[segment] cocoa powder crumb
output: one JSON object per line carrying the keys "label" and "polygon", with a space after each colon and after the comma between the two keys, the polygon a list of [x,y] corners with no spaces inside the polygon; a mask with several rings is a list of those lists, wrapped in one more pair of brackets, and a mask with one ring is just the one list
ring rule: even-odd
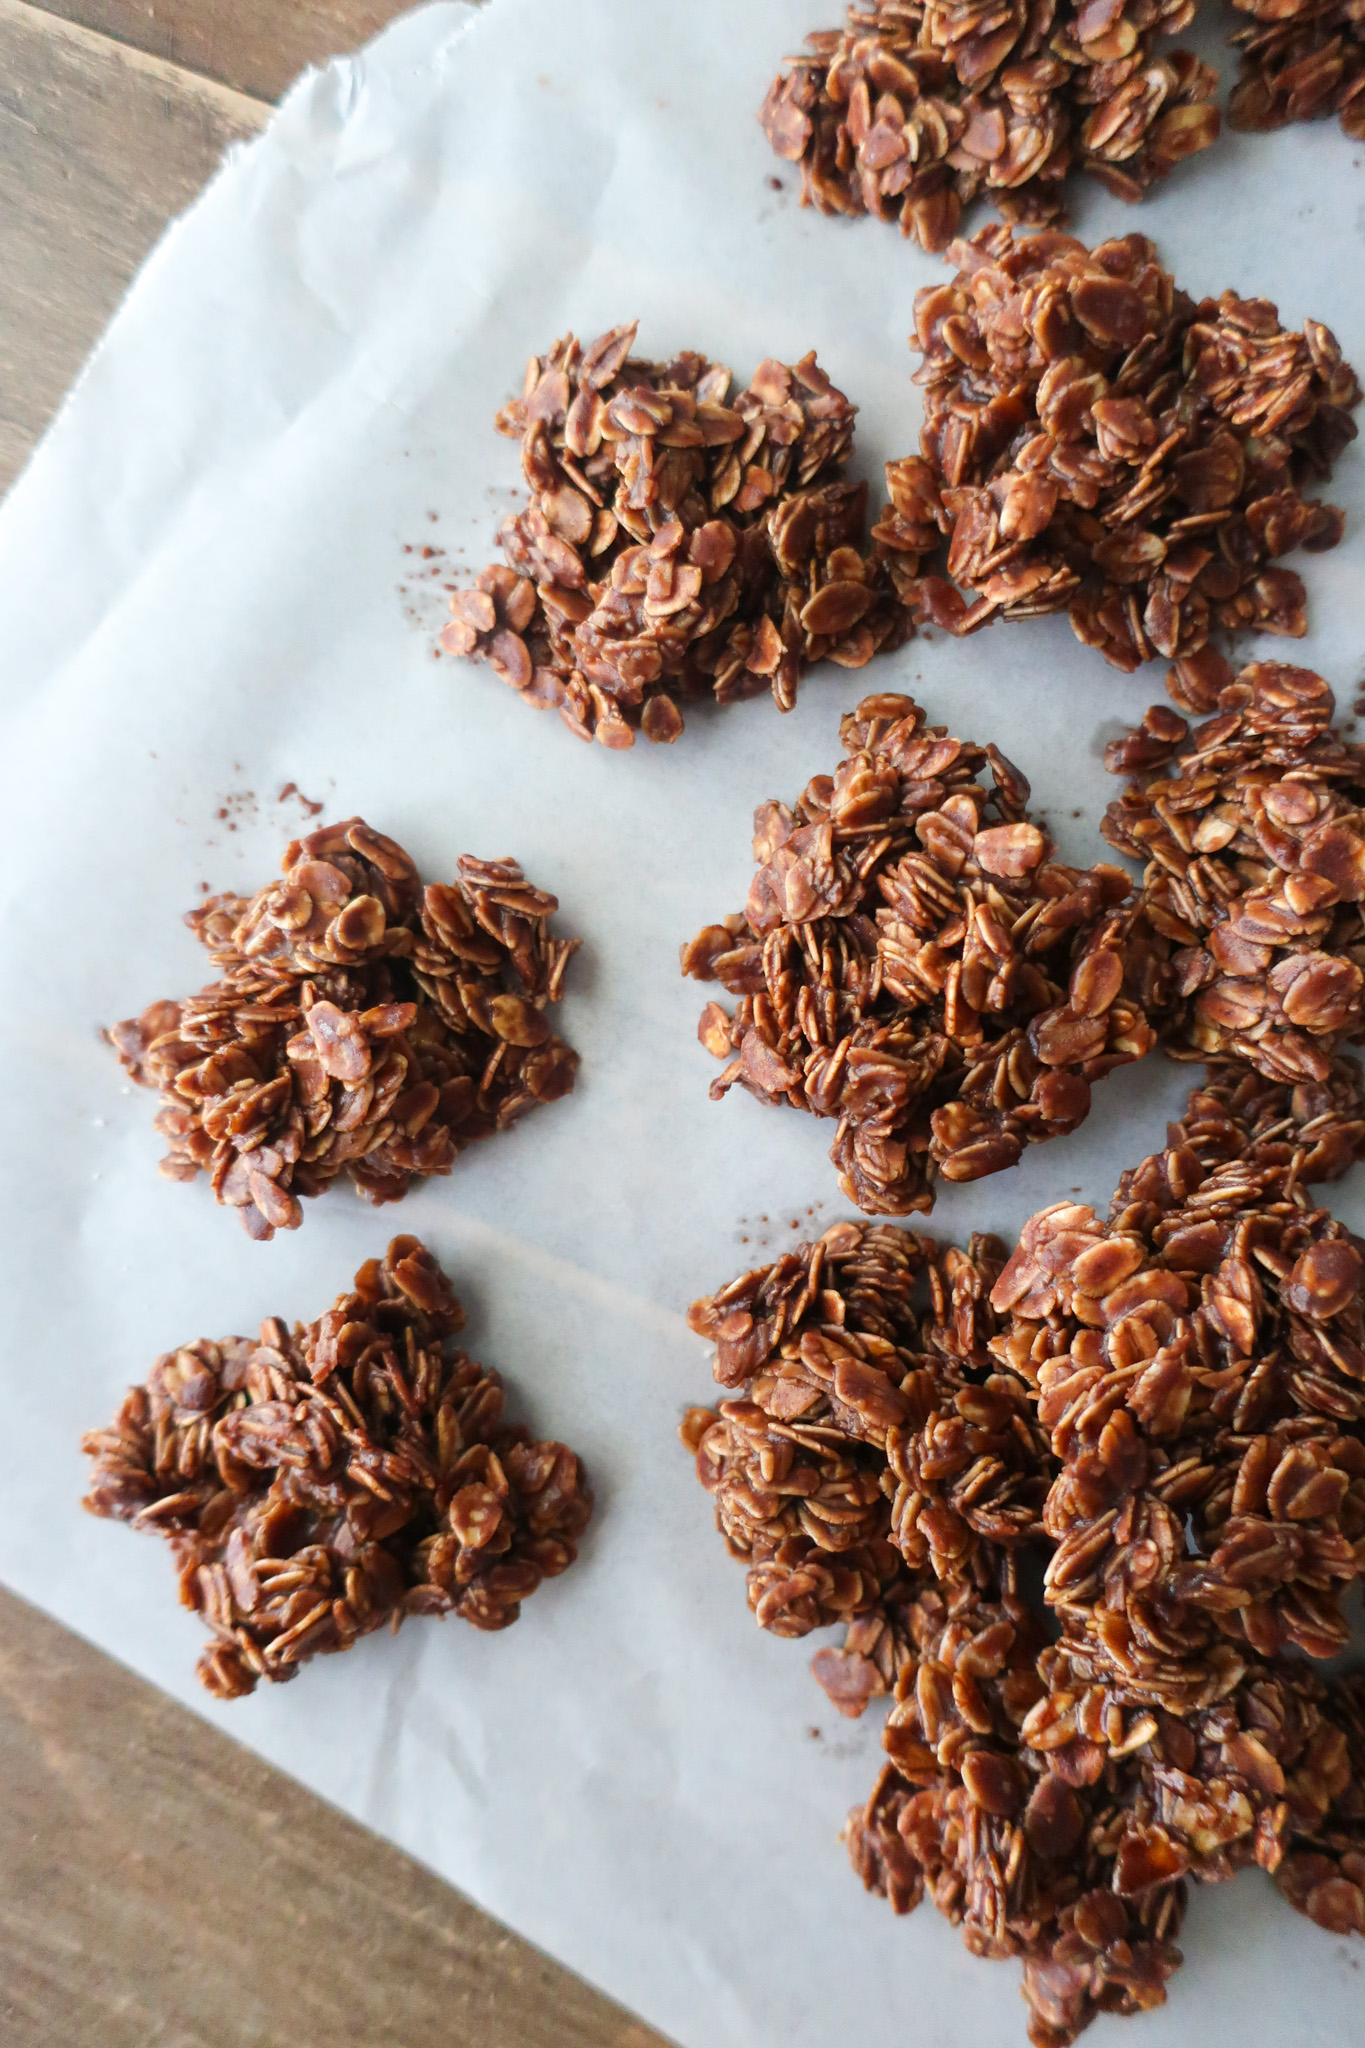
{"label": "cocoa powder crumb", "polygon": [[319,816],[324,808],[322,803],[308,799],[301,791],[292,779],[282,786],[276,801],[281,804],[295,798],[307,816]]}

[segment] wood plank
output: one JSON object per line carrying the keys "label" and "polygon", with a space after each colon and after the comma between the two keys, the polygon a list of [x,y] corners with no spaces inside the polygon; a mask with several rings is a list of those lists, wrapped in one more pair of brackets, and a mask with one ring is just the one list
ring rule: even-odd
{"label": "wood plank", "polygon": [[660,2038],[416,1865],[13,1596],[0,1592],[0,2033],[12,2048],[410,2048],[667,2048]]}
{"label": "wood plank", "polygon": [[357,48],[408,6],[411,0],[36,0],[53,13],[266,100],[276,100],[304,67]]}
{"label": "wood plank", "polygon": [[256,133],[269,113],[258,101],[54,18],[20,0],[0,0],[0,490],[9,481],[51,415],[169,217],[185,208],[215,169],[228,143]]}

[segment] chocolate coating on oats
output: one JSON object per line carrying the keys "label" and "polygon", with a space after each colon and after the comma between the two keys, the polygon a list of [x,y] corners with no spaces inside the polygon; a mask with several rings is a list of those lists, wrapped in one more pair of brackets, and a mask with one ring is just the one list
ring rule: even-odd
{"label": "chocolate coating on oats", "polygon": [[857,1717],[875,1696],[894,1695],[884,1742],[889,1760],[866,1807],[852,1814],[845,1833],[855,1870],[904,1913],[928,1891],[979,1955],[1023,1955],[1031,2005],[1061,2030],[1034,2040],[1064,2042],[1097,2010],[1136,2010],[1157,2002],[1180,1954],[1172,1945],[1185,1900],[1179,1879],[1103,1904],[1137,1786],[1137,1766],[1107,1759],[1075,1790],[1070,1758],[1023,1746],[1021,1731],[1050,1693],[1039,1664],[1046,1633],[1020,1594],[1017,1561],[1044,1538],[1039,1515],[1053,1460],[1019,1382],[996,1371],[990,1347],[1001,1326],[989,1297],[1002,1268],[1003,1246],[979,1237],[964,1254],[890,1224],[844,1224],[692,1306],[691,1326],[716,1343],[715,1377],[739,1397],[689,1415],[682,1429],[731,1550],[747,1567],[750,1605],[761,1627],[792,1638],[833,1622],[845,1625],[842,1646],[819,1649],[811,1667],[836,1709]]}
{"label": "chocolate coating on oats", "polygon": [[530,505],[506,521],[499,536],[507,566],[491,565],[450,601],[453,619],[440,640],[446,651],[487,661],[531,706],[556,709],[574,734],[621,750],[637,736],[667,744],[684,730],[679,702],[708,696],[721,705],[770,688],[780,710],[791,709],[804,668],[821,658],[860,668],[882,647],[900,645],[912,629],[899,590],[915,565],[866,549],[866,485],[841,478],[852,447],[855,409],[809,355],[792,367],[766,360],[738,393],[728,370],[691,351],[661,364],[631,355],[636,327],[613,328],[585,348],[570,334],[528,366],[523,396],[498,415],[498,430],[519,439]]}
{"label": "chocolate coating on oats", "polygon": [[732,1397],[683,1427],[761,1626],[790,1637],[837,1622],[843,1641],[816,1651],[811,1668],[836,1710],[851,1717],[889,1693],[883,1773],[844,1831],[855,1872],[902,1913],[930,1895],[978,1956],[1020,1958],[1034,2048],[1066,2048],[1098,2013],[1133,2014],[1165,2002],[1190,1880],[1218,1882],[1253,1864],[1274,1875],[1288,1901],[1333,1932],[1365,1932],[1365,1717],[1360,1676],[1324,1682],[1308,1664],[1343,1647],[1340,1592],[1365,1569],[1365,1339],[1361,1321],[1361,1248],[1305,1191],[1365,1156],[1360,1071],[1340,1060],[1326,1082],[1286,1087],[1242,1066],[1214,1067],[1159,1152],[1123,1177],[1108,1221],[1071,1202],[1032,1217],[1010,1259],[988,1238],[957,1252],[890,1224],[842,1226],[693,1305],[692,1326],[716,1343],[714,1374]]}
{"label": "chocolate coating on oats", "polygon": [[1140,1005],[1146,951],[1127,878],[1113,866],[1078,871],[1054,861],[1051,839],[1026,816],[1028,784],[999,751],[951,737],[906,696],[868,697],[840,726],[846,757],[833,777],[814,777],[793,808],[768,802],[754,815],[756,872],[745,913],[704,929],[682,951],[683,972],[720,983],[741,1001],[733,1017],[708,1004],[698,1035],[728,1065],[710,1091],[717,1098],[738,1082],[758,1098],[839,1120],[832,1152],[844,1193],[868,1214],[902,1214],[932,1207],[936,1178],[967,1181],[1014,1164],[1026,1146],[1076,1129],[1089,1111],[1091,1085],[1112,1069],[1143,1056],[1153,1039]]}
{"label": "chocolate coating on oats", "polygon": [[[1361,1253],[1348,1230],[1310,1200],[1305,1183],[1361,1157],[1359,1071],[1341,1072],[1338,1088],[1269,1089],[1253,1075],[1196,1093],[1166,1148],[1123,1177],[1108,1222],[1080,1203],[1059,1203],[1031,1217],[990,1299],[1009,1326],[991,1342],[995,1358],[1034,1389],[1038,1415],[1059,1465],[1043,1515],[1054,1549],[1046,1570],[1047,1597],[1064,1626],[1059,1652],[1082,1684],[1112,1685],[1139,1703],[1181,1713],[1220,1697],[1236,1683],[1247,1653],[1334,1655],[1348,1640],[1339,1595],[1365,1563],[1365,1338],[1360,1297]],[[1279,1121],[1255,1129],[1278,1095]]]}
{"label": "chocolate coating on oats", "polygon": [[1361,1679],[1353,1676],[1326,1685],[1302,1663],[1253,1661],[1241,1682],[1214,1704],[1185,1715],[1127,1712],[1109,1696],[1088,1694],[1081,1715],[1099,1739],[1045,1744],[1046,1715],[1064,1720],[1074,1696],[1058,1694],[1055,1653],[1037,1649],[1037,1623],[1014,1601],[992,1604],[972,1590],[946,1597],[930,1592],[911,1603],[904,1656],[884,1740],[889,1757],[867,1804],[850,1814],[844,1833],[855,1872],[900,1913],[913,1909],[926,1889],[978,1956],[1022,1958],[1029,2040],[1038,2048],[1066,2048],[1099,2013],[1132,2014],[1165,2003],[1166,1985],[1183,1958],[1175,1942],[1184,1917],[1189,1879],[1220,1883],[1253,1864],[1272,1873],[1287,1900],[1333,1933],[1365,1932]]}
{"label": "chocolate coating on oats", "polygon": [[1365,1675],[1357,1671],[1309,1694],[1310,1726],[1308,1742],[1303,1745],[1305,1764],[1292,1781],[1300,1813],[1295,1846],[1276,1866],[1276,1883],[1290,1903],[1329,1932],[1365,1934]]}
{"label": "chocolate coating on oats", "polygon": [[760,118],[776,154],[801,166],[802,200],[828,213],[871,213],[934,252],[948,246],[966,206],[986,196],[1008,221],[1042,223],[1065,219],[1064,183],[1071,170],[1085,170],[1122,198],[1134,200],[1182,160],[1209,145],[1219,132],[1215,74],[1187,50],[1157,55],[1156,44],[1193,21],[1195,0],[1095,0],[1038,7],[1016,0],[987,8],[939,0],[872,0],[849,8],[844,28],[808,35],[806,54],[789,59],[767,94]]}
{"label": "chocolate coating on oats", "polygon": [[1232,0],[1235,7],[1253,20],[1229,39],[1242,54],[1241,71],[1229,103],[1229,120],[1235,130],[1271,131],[1293,122],[1336,115],[1346,136],[1357,141],[1365,139],[1365,13],[1359,0]]}
{"label": "chocolate coating on oats", "polygon": [[88,1434],[82,1447],[94,1460],[87,1509],[162,1534],[173,1548],[182,1599],[214,1632],[197,1665],[202,1684],[220,1699],[246,1695],[260,1680],[287,1681],[310,1656],[347,1650],[360,1636],[413,1615],[457,1614],[480,1629],[499,1630],[517,1620],[521,1602],[571,1563],[593,1505],[580,1462],[569,1448],[505,1424],[502,1380],[449,1344],[465,1315],[436,1259],[413,1237],[400,1237],[356,1274],[354,1288],[309,1326],[266,1319],[258,1345],[239,1337],[192,1343],[158,1360],[145,1385],[130,1390],[111,1429]]}
{"label": "chocolate coating on oats", "polygon": [[579,1056],[550,1030],[545,1011],[560,998],[567,963],[581,942],[554,937],[548,927],[558,899],[530,885],[515,862],[460,857],[454,883],[423,885],[407,853],[354,818],[290,843],[283,860],[284,878],[247,898],[216,896],[185,918],[223,977],[181,1002],[162,1001],[112,1028],[109,1037],[133,1079],[162,1093],[156,1128],[170,1141],[161,1172],[182,1181],[207,1171],[217,1200],[238,1210],[250,1235],[261,1240],[302,1222],[301,1201],[345,1175],[370,1202],[399,1200],[415,1179],[449,1172],[459,1151],[572,1090]]}
{"label": "chocolate coating on oats", "polygon": [[[995,1546],[1014,1543],[1037,1523],[1011,1472],[986,1485],[965,1482],[979,1449],[969,1435],[988,1396],[967,1390],[970,1368],[990,1368],[985,1339],[997,1329],[986,1300],[1005,1251],[993,1238],[977,1238],[966,1255],[890,1224],[844,1224],[691,1305],[689,1324],[716,1343],[714,1377],[735,1394],[713,1410],[690,1410],[682,1431],[731,1554],[746,1565],[750,1606],[762,1628],[792,1638],[837,1621],[853,1624],[843,1650],[820,1653],[820,1678],[845,1713],[859,1713],[872,1695],[890,1691],[898,1666],[903,1600],[923,1583],[923,1567],[931,1554],[954,1582],[995,1584]],[[898,1476],[929,1443],[939,1454],[928,1491],[914,1498]]]}
{"label": "chocolate coating on oats", "polygon": [[1020,1747],[1020,1728],[1045,1692],[1043,1638],[1035,1617],[1014,1597],[993,1601],[961,1588],[947,1598],[931,1590],[912,1603],[908,1652],[882,1742],[889,1758],[866,1805],[850,1814],[844,1835],[856,1874],[903,1913],[927,1891],[975,1954],[992,1959],[1020,1956],[1035,2048],[1063,2048],[1101,2011],[1128,2015],[1164,2003],[1166,1982],[1182,1960],[1174,1941],[1186,1908],[1180,1871],[1143,1870],[1148,1882],[1130,1889],[1123,1881],[1143,1824],[1141,1767],[1115,1759],[1083,1785],[1054,1768],[1048,1756]]}
{"label": "chocolate coating on oats", "polygon": [[[1365,749],[1333,729],[1333,691],[1314,671],[1257,662],[1203,703],[1218,714],[1193,728],[1166,706],[1152,707],[1140,728],[1108,749],[1107,766],[1131,776],[1122,796],[1108,807],[1103,829],[1112,846],[1144,862],[1143,908],[1163,964],[1150,1011],[1169,1050],[1180,1058],[1242,1060],[1273,1080],[1329,1082],[1337,1049],[1365,1038]],[[1177,675],[1175,685],[1189,703],[1189,686]]]}
{"label": "chocolate coating on oats", "polygon": [[921,616],[961,635],[991,622],[1066,611],[1077,637],[1124,671],[1154,657],[1196,659],[1215,627],[1301,636],[1306,629],[1304,588],[1297,575],[1270,564],[1295,548],[1329,549],[1342,538],[1343,513],[1305,496],[1353,437],[1361,386],[1328,329],[1309,319],[1300,334],[1282,329],[1275,306],[1228,292],[1197,304],[1178,287],[1147,238],[1133,234],[1091,249],[1051,231],[1021,239],[996,227],[952,246],[957,278],[917,293],[913,345],[925,358],[915,378],[926,394],[920,456],[895,465],[894,520],[875,529],[879,544],[894,550],[899,522],[913,557],[921,555],[931,523],[948,539],[946,577],[928,575],[918,585]]}

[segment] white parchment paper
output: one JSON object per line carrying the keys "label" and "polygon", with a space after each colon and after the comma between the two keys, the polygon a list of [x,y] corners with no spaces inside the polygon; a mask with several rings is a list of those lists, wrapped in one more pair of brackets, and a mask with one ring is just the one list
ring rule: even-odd
{"label": "white parchment paper", "polygon": [[[842,1213],[821,1122],[705,1096],[713,1065],[693,1037],[702,992],[676,975],[678,941],[745,899],[752,806],[835,764],[839,714],[867,687],[912,689],[960,733],[996,741],[1027,770],[1067,858],[1097,856],[1104,739],[1161,693],[1160,667],[1119,679],[1055,620],[915,643],[862,676],[818,672],[785,720],[764,700],[689,720],[679,746],[612,755],[531,714],[488,672],[431,657],[444,580],[482,566],[517,482],[516,449],[489,426],[531,350],[638,315],[646,354],[697,346],[747,375],[764,354],[792,360],[810,347],[859,404],[862,470],[913,448],[920,421],[905,344],[914,289],[941,271],[885,228],[804,214],[752,116],[776,62],[832,0],[698,0],[669,11],[625,0],[497,0],[480,13],[438,4],[400,22],[365,55],[311,77],[159,247],[29,470],[0,511],[4,1252],[0,1577],[428,1864],[691,2048],[823,2048],[834,2035],[882,2048],[1023,2039],[1015,1966],[974,1962],[929,1907],[900,1923],[848,1875],[835,1832],[878,1768],[879,1712],[841,1724],[809,1677],[805,1647],[760,1635],[673,1432],[682,1406],[709,1393],[706,1353],[682,1322],[688,1299]],[[191,1677],[201,1631],[177,1606],[163,1546],[80,1514],[79,1431],[109,1418],[125,1385],[175,1342],[318,1313],[396,1227],[426,1236],[471,1306],[470,1348],[507,1373],[526,1419],[582,1450],[600,1503],[579,1567],[537,1595],[508,1635],[419,1622],[223,1709]],[[180,915],[202,888],[256,887],[303,822],[290,781],[336,817],[360,811],[442,877],[462,851],[517,855],[587,939],[562,1017],[584,1060],[579,1090],[382,1216],[342,1192],[309,1206],[302,1231],[255,1246],[207,1192],[159,1180],[152,1099],[127,1087],[97,1028],[205,976]],[[1365,180],[1360,148],[1330,126],[1227,140],[1138,211],[1083,190],[1076,224],[1088,237],[1143,228],[1190,290],[1263,292],[1293,325],[1318,316],[1365,362]],[[1288,1912],[1258,1874],[1194,1899],[1171,2005],[1139,2023],[1143,2048],[1344,2042],[1359,2025],[1359,1954]],[[1073,1189],[1103,1205],[1122,1166],[1155,1146],[1190,1077],[1154,1059],[1105,1083],[1086,1129],[980,1186],[944,1192],[933,1228],[1014,1230],[1033,1206]],[[1331,676],[1346,710],[1362,680],[1365,461],[1348,454],[1331,491],[1351,519],[1338,552],[1304,559],[1314,633],[1295,655]],[[1360,1176],[1336,1205],[1365,1225]]]}

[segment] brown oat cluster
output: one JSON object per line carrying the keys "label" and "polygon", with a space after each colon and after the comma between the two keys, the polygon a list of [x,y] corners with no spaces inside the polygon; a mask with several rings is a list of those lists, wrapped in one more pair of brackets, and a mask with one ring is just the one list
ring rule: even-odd
{"label": "brown oat cluster", "polygon": [[[1340,1063],[1329,1085],[1278,1086],[1240,1068],[1215,1068],[1160,1152],[1124,1177],[1107,1223],[1079,1203],[1059,1204],[1031,1218],[1011,1259],[989,1238],[956,1252],[893,1225],[843,1225],[692,1306],[691,1325],[715,1343],[720,1409],[690,1411],[682,1429],[760,1625],[791,1638],[837,1622],[844,1640],[813,1658],[814,1673],[844,1715],[891,1694],[882,1776],[845,1831],[855,1871],[903,1913],[929,1893],[979,1956],[1021,1958],[1034,2048],[1066,2048],[1098,2012],[1134,2013],[1164,2002],[1190,1877],[1213,1883],[1253,1863],[1273,1873],[1288,1901],[1333,1932],[1365,1931],[1365,1677],[1323,1682],[1305,1660],[1332,1655],[1346,1639],[1339,1598],[1365,1567],[1365,1341],[1357,1244],[1306,1192],[1365,1155],[1359,1070]],[[1052,1627],[1026,1594],[1038,1582]]]}
{"label": "brown oat cluster", "polygon": [[1253,1074],[1213,1095],[1197,1091],[1166,1149],[1123,1177],[1106,1223],[1081,1204],[1059,1203],[1031,1217],[990,1298],[1009,1325],[992,1342],[992,1356],[1030,1387],[1058,1465],[1043,1518],[1054,1548],[1045,1584],[1064,1631],[1055,1655],[1079,1701],[1092,1686],[1117,1688],[1136,1705],[1179,1713],[1224,1696],[1249,1651],[1268,1658],[1293,1647],[1314,1658],[1335,1654],[1348,1640],[1339,1593],[1365,1567],[1365,1335],[1360,1296],[1361,1254],[1347,1229],[1309,1201],[1303,1182],[1341,1172],[1360,1151],[1359,1070],[1342,1069],[1332,1087],[1273,1088]]}
{"label": "brown oat cluster", "polygon": [[1158,946],[1170,954],[1152,1010],[1163,1038],[1177,1058],[1242,1060],[1273,1080],[1328,1080],[1337,1048],[1365,1039],[1365,747],[1345,740],[1332,726],[1336,702],[1326,681],[1310,670],[1257,662],[1217,691],[1192,695],[1188,677],[1172,676],[1182,700],[1218,713],[1193,729],[1169,707],[1154,706],[1138,730],[1109,748],[1108,766],[1131,777],[1123,795],[1108,808],[1103,831],[1113,846],[1145,863],[1142,906]]}
{"label": "brown oat cluster", "polygon": [[1157,43],[1191,25],[1196,0],[1091,0],[1028,7],[1024,1],[870,0],[849,9],[844,27],[807,36],[807,54],[789,59],[770,89],[759,116],[776,154],[801,166],[803,201],[829,213],[871,213],[936,252],[955,235],[964,207],[987,195],[1008,221],[1040,223],[1064,220],[1064,182],[1071,170],[1086,170],[1123,199],[1135,200],[1179,162],[1211,144],[1219,132],[1215,74],[1187,50],[1157,55]]}
{"label": "brown oat cluster", "polygon": [[926,576],[916,585],[921,616],[962,635],[993,621],[1066,611],[1077,637],[1124,671],[1151,657],[1194,658],[1214,627],[1301,636],[1306,629],[1304,588],[1297,574],[1269,565],[1293,549],[1327,550],[1342,538],[1343,513],[1304,495],[1353,437],[1361,387],[1329,330],[1310,319],[1300,334],[1283,330],[1275,306],[1228,292],[1196,304],[1163,268],[1151,241],[1134,234],[1090,249],[1055,231],[1022,238],[999,226],[953,245],[956,278],[916,294],[913,346],[925,358],[915,377],[926,393],[920,455],[890,467],[891,511],[873,531],[878,546],[918,561],[936,529],[948,538],[947,577]]}
{"label": "brown oat cluster", "polygon": [[682,1430],[730,1551],[748,1570],[749,1603],[762,1627],[792,1638],[837,1621],[849,1624],[843,1645],[816,1655],[815,1674],[840,1711],[856,1717],[870,1698],[891,1691],[914,1645],[915,1603],[932,1588],[948,1589],[954,1598],[1017,1597],[1016,1558],[1044,1537],[1042,1515],[1050,1478],[1050,1453],[1023,1382],[998,1370],[989,1347],[1003,1325],[989,1298],[1007,1260],[999,1239],[975,1235],[966,1253],[891,1224],[844,1223],[691,1305],[689,1325],[715,1345],[713,1376],[730,1395],[717,1410],[690,1410]]}
{"label": "brown oat cluster", "polygon": [[935,1179],[972,1180],[1016,1163],[1025,1146],[1075,1129],[1088,1114],[1092,1084],[1115,1067],[1144,1056],[1153,1040],[1141,1008],[1149,943],[1135,925],[1137,903],[1126,877],[1112,866],[1078,870],[1054,862],[1052,841],[1027,817],[1028,783],[998,751],[951,737],[906,696],[867,697],[840,725],[846,757],[833,776],[815,776],[793,808],[771,801],[755,813],[754,853],[758,865],[744,913],[707,927],[681,950],[683,973],[720,983],[740,1001],[732,1017],[714,1002],[704,1010],[698,1036],[727,1065],[710,1090],[717,1099],[737,1082],[758,1098],[839,1120],[831,1153],[845,1194],[868,1214],[902,1214],[932,1207]]}
{"label": "brown oat cluster", "polygon": [[1230,40],[1242,53],[1241,75],[1230,99],[1229,118],[1234,129],[1262,131],[1325,115],[1337,115],[1348,138],[1365,141],[1365,0],[1232,0],[1237,9],[1253,19]]}
{"label": "brown oat cluster", "polygon": [[1067,2048],[1098,2014],[1133,2015],[1165,2003],[1167,1983],[1183,1959],[1176,1941],[1186,1909],[1188,1878],[1217,1883],[1254,1864],[1272,1871],[1283,1897],[1331,1933],[1365,1933],[1365,1804],[1360,1795],[1365,1682],[1349,1677],[1325,1686],[1302,1662],[1252,1663],[1241,1683],[1205,1710],[1185,1715],[1140,1715],[1096,1699],[1091,1714],[1110,1722],[1117,1741],[1096,1765],[1084,1741],[1045,1748],[1037,1707],[1026,1716],[1022,1745],[1017,1716],[1032,1692],[1050,1712],[1051,1653],[1036,1656],[1037,1623],[1015,1600],[990,1601],[964,1590],[922,1595],[906,1609],[913,1649],[902,1669],[883,1741],[889,1757],[866,1804],[850,1813],[844,1835],[855,1872],[901,1914],[915,1908],[926,1890],[973,1953],[991,1960],[1019,1956],[1033,2048]]}
{"label": "brown oat cluster", "polygon": [[461,857],[454,884],[424,884],[402,847],[353,818],[289,844],[281,879],[246,899],[228,894],[210,899],[185,918],[222,977],[183,1001],[161,1001],[111,1029],[110,1038],[133,1079],[162,1093],[157,1128],[170,1143],[161,1171],[183,1181],[207,1171],[217,1200],[238,1210],[250,1235],[262,1240],[302,1222],[300,1197],[318,1194],[343,1173],[372,1202],[400,1199],[415,1178],[449,1172],[459,1151],[572,1089],[579,1057],[551,1031],[544,1011],[560,998],[565,968],[581,941],[553,937],[548,928],[558,900],[530,885],[515,862]]}
{"label": "brown oat cluster", "polygon": [[682,1428],[730,1551],[747,1569],[749,1602],[761,1627],[790,1638],[838,1621],[851,1624],[844,1648],[817,1657],[818,1676],[844,1712],[859,1714],[869,1698],[891,1690],[905,1653],[904,1602],[923,1585],[931,1559],[949,1582],[981,1590],[995,1587],[1010,1547],[1041,1532],[1043,1446],[1022,1398],[995,1370],[985,1345],[998,1327],[987,1299],[1006,1256],[997,1239],[976,1238],[967,1255],[890,1224],[844,1224],[691,1305],[689,1325],[715,1344],[715,1379],[730,1395],[717,1410],[690,1410]]}
{"label": "brown oat cluster", "polygon": [[349,1649],[360,1636],[409,1616],[457,1614],[480,1629],[499,1630],[517,1620],[521,1602],[572,1563],[593,1506],[580,1461],[570,1449],[504,1423],[504,1391],[499,1376],[450,1346],[464,1313],[433,1255],[415,1238],[400,1237],[355,1275],[354,1289],[311,1325],[264,1321],[259,1344],[240,1337],[195,1342],[158,1359],[145,1385],[130,1389],[112,1428],[87,1435],[82,1448],[95,1460],[87,1509],[166,1536],[176,1561],[182,1602],[202,1617],[215,1638],[198,1661],[199,1680],[219,1699],[249,1694],[259,1680],[288,1681],[308,1657]]}
{"label": "brown oat cluster", "polygon": [[723,704],[770,688],[780,709],[791,709],[804,668],[824,658],[854,669],[909,636],[909,618],[896,587],[907,566],[866,551],[866,485],[841,478],[852,447],[855,409],[809,355],[791,368],[768,359],[738,393],[728,370],[690,351],[662,364],[631,355],[637,325],[614,328],[585,348],[570,334],[528,365],[524,394],[497,416],[498,430],[519,440],[530,504],[505,522],[499,537],[507,565],[493,565],[450,601],[453,620],[441,636],[446,651],[486,661],[534,707],[555,707],[575,735],[625,749],[640,731],[652,742],[673,742],[684,729],[679,701],[707,697]]}

